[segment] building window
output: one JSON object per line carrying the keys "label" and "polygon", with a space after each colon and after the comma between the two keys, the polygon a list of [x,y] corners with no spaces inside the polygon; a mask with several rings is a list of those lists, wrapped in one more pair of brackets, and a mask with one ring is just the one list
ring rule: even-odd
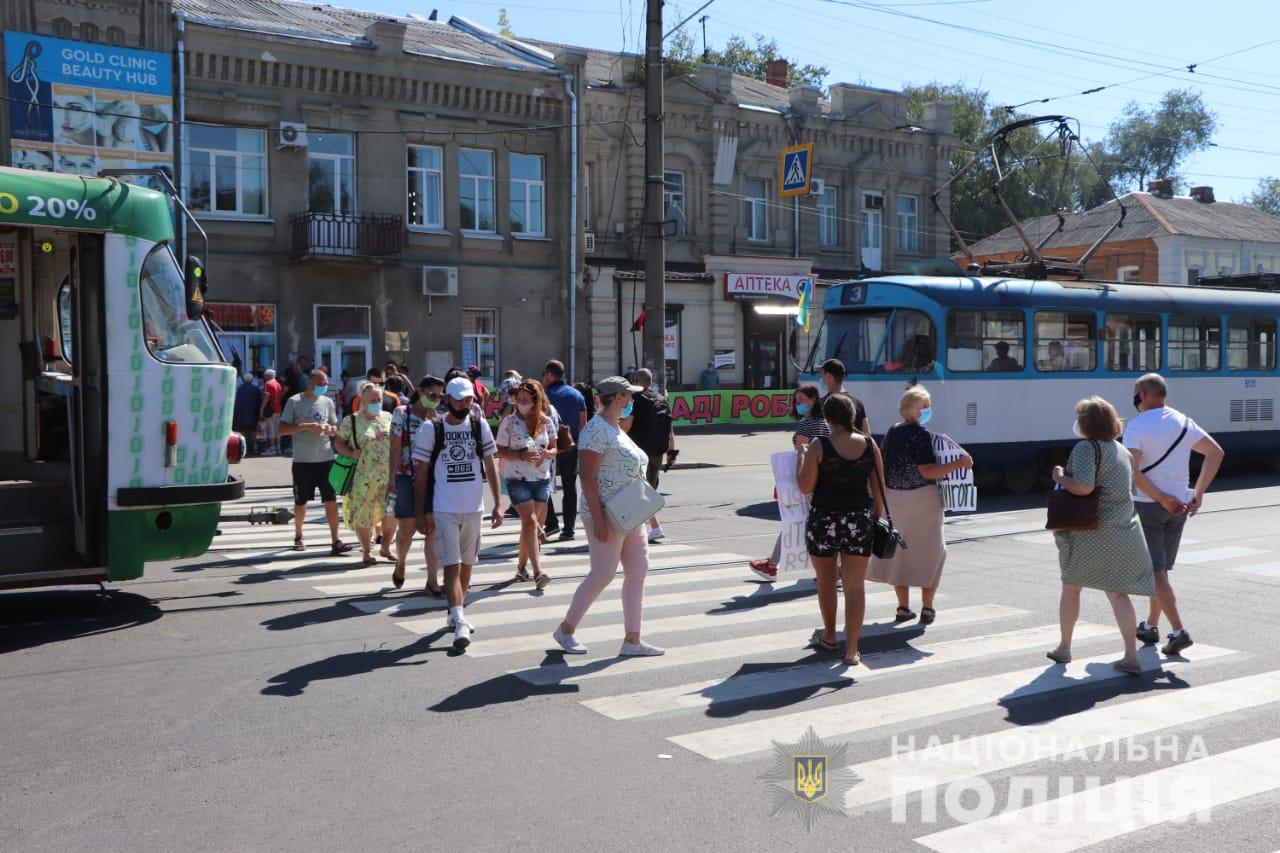
{"label": "building window", "polygon": [[1214,258],[1215,264],[1215,270],[1217,275],[1231,275],[1235,273],[1235,267],[1236,261],[1234,252],[1215,252]]}
{"label": "building window", "polygon": [[769,181],[762,179],[746,178],[744,182],[744,222],[747,228],[747,236],[750,241],[761,242],[769,241],[768,216],[768,197]]}
{"label": "building window", "polygon": [[1107,371],[1118,372],[1150,372],[1160,370],[1160,347],[1161,324],[1159,315],[1107,314],[1105,318],[1104,358]]}
{"label": "building window", "polygon": [[343,214],[354,214],[356,206],[355,143],[351,133],[309,133],[308,146],[308,210],[312,212]]}
{"label": "building window", "polygon": [[220,303],[210,302],[205,306],[210,318],[216,325],[218,342],[226,358],[239,367],[238,373],[254,370],[276,367],[276,307],[270,304]]}
{"label": "building window", "polygon": [[116,46],[124,46],[126,42],[126,35],[124,29],[114,26],[106,28],[106,37],[107,43]]}
{"label": "building window", "polygon": [[88,22],[80,24],[79,33],[80,40],[96,42],[99,38],[99,31],[97,26]]}
{"label": "building window", "polygon": [[544,236],[546,232],[544,219],[545,187],[544,158],[536,155],[510,154],[511,184],[510,212],[512,233],[530,236]]}
{"label": "building window", "polygon": [[1198,267],[1188,267],[1186,275],[1186,285],[1196,285],[1198,281],[1201,271]]}
{"label": "building window", "polygon": [[1253,264],[1253,271],[1259,273],[1277,272],[1277,255],[1269,255],[1255,254],[1252,256]]}
{"label": "building window", "polygon": [[1140,266],[1122,266],[1117,268],[1116,279],[1122,282],[1136,282],[1140,281]]}
{"label": "building window", "polygon": [[465,231],[485,233],[496,233],[495,199],[495,168],[494,151],[463,148],[459,153],[459,165],[461,228]]}
{"label": "building window", "polygon": [[1220,366],[1221,326],[1219,318],[1210,316],[1172,315],[1168,322],[1168,348],[1169,370],[1174,371],[1218,371]]}
{"label": "building window", "polygon": [[[864,252],[864,263],[875,270],[879,268],[879,253],[882,248],[882,235],[884,211],[884,197],[882,193],[876,192],[865,192],[861,194],[863,200],[860,231],[861,247]],[[868,263],[865,254],[868,250],[873,252],[876,263]]]}
{"label": "building window", "polygon": [[897,200],[898,247],[902,252],[915,253],[919,251],[919,237],[918,233],[919,219],[919,201],[916,196],[900,195]]}
{"label": "building window", "polygon": [[52,22],[52,32],[55,37],[64,38],[71,38],[73,33],[73,27],[71,21],[65,18],[55,18]]}
{"label": "building window", "polygon": [[1094,314],[1085,312],[1037,312],[1034,317],[1035,339],[1035,357],[1037,370],[1044,372],[1094,371],[1096,361],[1096,320]]}
{"label": "building window", "polygon": [[267,163],[265,151],[265,131],[207,125],[191,124],[188,128],[188,146],[186,192],[188,206],[193,210],[263,217],[267,212]]}
{"label": "building window", "polygon": [[584,165],[584,176],[581,195],[579,200],[581,208],[583,226],[589,230],[591,226],[592,176],[593,166],[589,163]]}
{"label": "building window", "polygon": [[673,207],[678,208],[681,213],[687,217],[687,212],[685,190],[686,186],[684,173],[675,171],[665,171],[664,176],[663,205],[664,216]]}
{"label": "building window", "polygon": [[496,384],[498,341],[498,310],[490,308],[464,308],[462,310],[462,354],[461,363],[478,365],[481,370],[481,379],[492,387]]}
{"label": "building window", "polygon": [[1232,371],[1269,371],[1275,369],[1276,333],[1276,324],[1275,320],[1252,317],[1233,317],[1229,319],[1228,334],[1228,369]]}
{"label": "building window", "polygon": [[947,370],[959,372],[1021,372],[1025,363],[1025,319],[1021,311],[1003,309],[999,310],[952,310],[948,316],[947,355]]}
{"label": "building window", "polygon": [[818,197],[817,207],[818,227],[818,241],[821,246],[834,246],[838,244],[838,189],[827,185]]}
{"label": "building window", "polygon": [[409,145],[407,151],[407,182],[408,220],[410,225],[439,229],[443,228],[443,151],[440,147]]}

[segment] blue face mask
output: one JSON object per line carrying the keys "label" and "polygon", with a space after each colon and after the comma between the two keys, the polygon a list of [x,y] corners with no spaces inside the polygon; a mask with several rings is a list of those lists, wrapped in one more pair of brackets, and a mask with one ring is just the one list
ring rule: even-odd
{"label": "blue face mask", "polygon": [[382,401],[370,403],[364,403],[364,409],[370,414],[376,417],[382,412]]}
{"label": "blue face mask", "polygon": [[932,408],[926,408],[921,411],[918,418],[918,423],[923,426],[931,420],[932,416]]}
{"label": "blue face mask", "polygon": [[619,417],[626,418],[632,415],[634,407],[634,402],[628,402],[626,406],[622,410]]}
{"label": "blue face mask", "polygon": [[796,412],[802,417],[807,417],[810,413],[812,409],[811,404],[807,403],[796,404]]}

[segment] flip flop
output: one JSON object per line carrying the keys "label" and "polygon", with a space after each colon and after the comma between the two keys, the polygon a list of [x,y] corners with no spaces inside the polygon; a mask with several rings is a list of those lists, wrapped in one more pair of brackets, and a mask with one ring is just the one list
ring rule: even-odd
{"label": "flip flop", "polygon": [[815,629],[810,639],[810,645],[823,651],[834,652],[839,650],[838,643],[826,641],[822,639],[823,629],[819,628]]}
{"label": "flip flop", "polygon": [[425,594],[431,597],[439,599],[444,598],[444,594],[443,589],[438,586],[433,589],[429,580],[424,587]]}
{"label": "flip flop", "polygon": [[403,567],[397,566],[392,575],[392,583],[397,590],[402,588],[405,581],[405,577]]}
{"label": "flip flop", "polygon": [[848,666],[855,666],[860,665],[860,654],[856,651],[852,657],[846,656],[842,661]]}
{"label": "flip flop", "polygon": [[289,550],[297,552],[305,551],[305,546],[302,537],[295,537],[293,547]]}

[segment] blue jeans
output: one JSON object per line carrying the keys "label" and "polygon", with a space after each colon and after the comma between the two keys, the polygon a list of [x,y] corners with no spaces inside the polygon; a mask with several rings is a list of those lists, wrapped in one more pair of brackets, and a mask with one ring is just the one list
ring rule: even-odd
{"label": "blue jeans", "polygon": [[530,481],[509,478],[506,482],[508,495],[513,506],[528,502],[547,503],[550,498],[552,481],[550,477],[544,480]]}

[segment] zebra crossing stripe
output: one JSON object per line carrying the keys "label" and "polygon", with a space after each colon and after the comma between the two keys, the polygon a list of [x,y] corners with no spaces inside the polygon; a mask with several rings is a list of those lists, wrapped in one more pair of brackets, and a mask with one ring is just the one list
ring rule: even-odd
{"label": "zebra crossing stripe", "polygon": [[[812,629],[807,627],[778,632],[668,648],[663,656],[630,658],[608,657],[571,664],[564,660],[533,668],[507,671],[527,682],[542,686],[579,682],[604,677],[632,674],[718,660],[737,658],[790,649],[807,654],[816,653],[809,645]],[[894,632],[894,623],[876,623],[864,627],[863,634],[868,637]],[[894,593],[888,592],[866,597],[878,599],[873,604],[886,605],[897,600]],[[978,618],[992,618],[980,606]],[[615,628],[614,638],[620,641],[621,633]],[[963,614],[963,619],[972,614]]]}
{"label": "zebra crossing stripe", "polygon": [[[715,614],[703,613],[645,620],[643,627],[645,636],[662,638],[670,634],[803,617],[814,618],[815,604],[810,598],[797,601],[773,603],[766,607]],[[559,650],[550,640],[548,631],[533,634],[486,639],[469,647],[467,654],[472,657],[492,656],[543,649]],[[997,605],[985,605],[947,611],[947,624],[957,624],[1022,615],[1025,611]],[[583,643],[620,640],[624,634],[624,625],[618,622],[613,624],[578,628],[574,635]],[[913,622],[893,624],[872,623],[864,626],[863,636],[907,631],[919,627]]]}
{"label": "zebra crossing stripe", "polygon": [[[1020,699],[1063,689],[1093,686],[1110,680],[1130,677],[1109,666],[1114,654],[1078,659],[1061,668],[1048,664],[949,684],[944,691],[931,687],[892,694],[670,737],[671,742],[714,761],[733,758],[771,749],[773,742],[797,741],[811,725],[818,737],[829,738],[910,722],[942,714],[976,709],[1002,701]],[[1231,650],[1197,644],[1187,651],[1188,657],[1161,659],[1139,652],[1145,671],[1167,670],[1236,653]],[[952,623],[955,611],[945,611],[946,624]]]}
{"label": "zebra crossing stripe", "polygon": [[[865,655],[860,666],[847,667],[840,663],[802,665],[625,694],[582,701],[583,705],[609,718],[623,720],[682,710],[705,709],[803,688],[823,686],[841,686],[883,676],[913,672],[948,664],[1005,654],[1052,648],[1059,638],[1059,627],[1054,624]],[[1109,634],[1116,628],[1082,622],[1077,625],[1075,637],[1078,641]]]}
{"label": "zebra crossing stripe", "polygon": [[1066,853],[1175,820],[1209,820],[1213,808],[1280,788],[1280,739],[1273,739],[1085,790],[914,839],[918,843],[939,853],[969,853],[974,850],[992,853],[1033,850],[1039,853]]}
{"label": "zebra crossing stripe", "polygon": [[853,766],[861,781],[846,794],[847,807],[860,806],[918,791],[940,788],[950,783],[1203,720],[1280,701],[1280,671],[1275,671],[1183,689],[1169,689],[1155,695],[1062,716],[1036,726],[1016,726],[956,743],[938,744],[928,748],[899,753]]}
{"label": "zebra crossing stripe", "polygon": [[[674,593],[646,596],[644,604],[646,610],[666,606],[704,604],[710,601],[720,601],[726,611],[783,596],[814,596],[817,588],[811,580],[784,587],[757,585],[744,581],[731,585]],[[557,604],[523,609],[490,611],[483,608],[472,608],[470,604],[495,595],[474,589],[468,597],[468,619],[478,627],[526,623],[547,620],[553,626],[564,617],[564,604]],[[415,596],[411,598],[394,598],[375,601],[350,601],[350,605],[366,613],[388,612],[394,614],[423,610],[445,609],[447,605],[441,600]],[[578,584],[562,583],[547,587],[536,599],[571,596]],[[591,615],[622,612],[621,599],[613,598],[597,601],[591,608]],[[416,633],[430,633],[438,628],[434,620],[427,620],[419,630],[416,620],[406,620],[396,623]],[[657,575],[647,585],[660,580],[668,584],[680,583],[685,573],[673,572],[669,575]]]}
{"label": "zebra crossing stripe", "polygon": [[[516,596],[544,598],[572,595],[577,583],[570,581],[554,584],[539,592],[529,583],[521,583],[499,589],[482,589],[481,584],[504,584],[512,581],[515,571],[514,563],[508,563],[508,568],[500,573],[473,574],[471,592],[468,596],[468,603],[494,597],[508,599]],[[646,586],[658,586],[714,579],[745,578],[744,570],[736,565],[729,568],[700,571],[655,573],[646,579]],[[391,564],[384,564],[382,574],[387,580],[316,586],[317,590],[327,595],[360,595],[393,589],[390,583]],[[650,562],[650,570],[689,566],[691,560],[697,560],[699,566],[742,562],[741,554],[714,553],[703,555],[680,556]],[[407,606],[399,612],[413,609],[418,601],[399,599]],[[741,581],[733,590],[741,592],[751,589]],[[342,575],[331,579],[337,581],[342,580]],[[587,566],[582,564],[581,568],[584,574]],[[620,580],[622,575],[615,576]]]}
{"label": "zebra crossing stripe", "polygon": [[1263,549],[1250,548],[1241,546],[1222,546],[1218,547],[1188,552],[1180,551],[1178,555],[1178,562],[1195,564],[1255,557],[1269,552]]}

